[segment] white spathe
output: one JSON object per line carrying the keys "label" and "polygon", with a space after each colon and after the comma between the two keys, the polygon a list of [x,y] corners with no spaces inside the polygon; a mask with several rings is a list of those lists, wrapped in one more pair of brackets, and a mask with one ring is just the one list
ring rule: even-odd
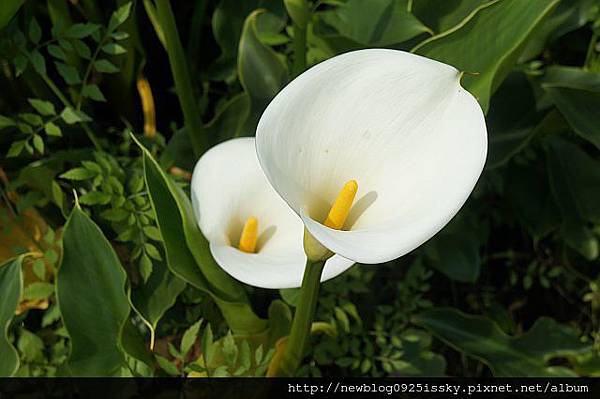
{"label": "white spathe", "polygon": [[[258,158],[267,177],[277,192],[301,218],[311,234],[332,252],[360,263],[382,263],[404,255],[428,240],[448,223],[466,201],[483,169],[487,152],[487,133],[483,112],[474,97],[459,85],[461,73],[451,66],[416,55],[396,50],[369,49],[346,53],[327,60],[311,68],[292,81],[272,100],[259,121],[256,137]],[[321,224],[342,185],[353,178],[357,181],[359,190],[344,231],[331,229]]]}
{"label": "white spathe", "polygon": [[[193,208],[201,230],[209,242],[212,255],[218,264],[231,276],[249,285],[265,288],[293,288],[301,285],[306,259],[303,248],[303,223],[272,188],[259,165],[256,154],[254,138],[237,138],[220,144],[212,148],[201,157],[194,168],[191,187]],[[244,223],[251,216],[258,218],[259,232],[257,253],[246,253],[237,249],[239,240]],[[328,260],[321,281],[331,279],[351,267],[355,263],[340,256],[334,256]]]}

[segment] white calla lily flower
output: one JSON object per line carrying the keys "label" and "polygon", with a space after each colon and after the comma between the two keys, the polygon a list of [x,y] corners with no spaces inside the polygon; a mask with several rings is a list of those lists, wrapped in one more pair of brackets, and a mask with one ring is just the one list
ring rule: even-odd
{"label": "white calla lily flower", "polygon": [[[197,163],[193,172],[191,190],[193,207],[201,230],[209,242],[212,255],[218,264],[231,276],[250,285],[265,288],[292,288],[301,286],[306,260],[303,248],[303,223],[274,190],[266,178],[258,162],[254,138],[237,138],[217,145],[204,154]],[[336,277],[355,263],[338,255],[328,259],[321,281]]]}
{"label": "white calla lily flower", "polygon": [[[419,56],[397,50],[369,49],[347,53],[327,60],[311,68],[292,81],[272,100],[259,121],[256,140],[259,161],[271,185],[300,217],[312,237],[332,252],[357,262],[370,264],[386,262],[406,254],[426,241],[446,225],[462,206],[472,191],[483,169],[487,152],[487,133],[483,112],[474,97],[460,86],[461,73],[451,66]],[[353,204],[341,229],[324,223],[333,202],[346,182],[358,190]]]}

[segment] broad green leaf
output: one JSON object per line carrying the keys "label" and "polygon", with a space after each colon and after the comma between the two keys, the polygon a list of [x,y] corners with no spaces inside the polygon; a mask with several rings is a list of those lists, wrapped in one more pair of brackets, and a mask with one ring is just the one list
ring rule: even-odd
{"label": "broad green leaf", "polygon": [[434,267],[453,280],[461,282],[476,282],[479,277],[480,271],[480,262],[478,242],[467,233],[461,234],[440,234],[427,245],[428,255],[432,258]]}
{"label": "broad green leaf", "polygon": [[288,13],[295,24],[302,27],[305,27],[309,21],[310,15],[309,5],[307,0],[283,0],[284,4]]}
{"label": "broad green leaf", "polygon": [[16,350],[9,340],[8,334],[8,330],[20,300],[23,283],[23,278],[21,270],[22,257],[19,257],[0,265],[0,291],[2,295],[0,302],[0,377],[9,377],[13,375],[19,367],[19,358]]}
{"label": "broad green leaf", "polygon": [[147,323],[153,338],[158,323],[168,309],[172,307],[175,303],[178,295],[182,292],[185,287],[185,282],[169,271],[165,262],[154,261],[152,272],[146,282],[142,282],[132,290],[131,298],[134,308]]}
{"label": "broad green leaf", "polygon": [[249,95],[251,103],[251,115],[244,133],[246,135],[253,133],[261,113],[270,101],[288,81],[288,74],[287,67],[282,60],[272,49],[261,42],[258,36],[258,19],[264,11],[258,10],[249,15],[246,19],[239,44],[238,61],[238,75],[245,92]]}
{"label": "broad green leaf", "polygon": [[547,46],[562,36],[583,26],[592,19],[597,11],[597,0],[561,0],[557,7],[548,17],[536,32],[532,36],[520,57],[519,61],[521,62],[532,59],[539,55],[543,50]]}
{"label": "broad green leaf", "polygon": [[548,168],[552,190],[559,206],[565,215],[575,215],[580,219],[597,223],[600,222],[600,180],[600,161],[593,158],[577,146],[562,139],[555,138],[547,142],[547,156]]}
{"label": "broad green leaf", "polygon": [[403,332],[400,338],[402,343],[402,355],[401,360],[397,360],[394,366],[396,372],[403,376],[444,376],[446,365],[446,361],[444,357],[430,351],[431,342],[432,340],[429,334],[421,330],[410,328]]}
{"label": "broad green leaf", "polygon": [[577,370],[579,375],[594,377],[600,377],[600,356],[596,353],[589,353],[577,357],[576,361],[577,363]]}
{"label": "broad green leaf", "polygon": [[[128,362],[129,370],[123,370],[123,376],[127,377],[131,376],[129,371],[133,370],[135,374],[139,374],[143,376],[153,376],[153,371],[151,367],[154,362],[144,338],[137,327],[133,324],[132,320],[127,320],[123,328],[121,336],[121,342],[124,350],[130,357],[126,359]],[[134,364],[132,367],[132,359]]]}
{"label": "broad green leaf", "polygon": [[129,300],[125,290],[126,275],[111,245],[98,227],[77,205],[69,217],[64,229],[63,242],[64,250],[62,263],[57,276],[57,298],[65,327],[70,337],[71,351],[67,362],[68,368],[73,376],[109,376],[118,375],[125,364],[125,353],[121,342],[123,331],[130,312]]}
{"label": "broad green leaf", "polygon": [[[172,166],[177,166],[186,170],[193,170],[195,163],[198,159],[194,154],[190,138],[185,127],[184,127],[173,134],[167,145],[167,146],[160,156],[160,163],[166,170]],[[225,134],[225,132],[218,132],[221,134]]]}
{"label": "broad green leaf", "polygon": [[[216,112],[216,114],[212,120],[204,126],[204,130],[208,138],[215,143],[227,140],[234,137],[238,137],[242,134],[244,126],[250,114],[250,103],[249,96],[245,93],[240,93],[225,103]],[[193,153],[190,140],[185,130],[179,130],[173,135],[166,148],[161,155],[160,162],[164,167],[169,167],[175,165],[187,170],[192,170],[197,159]]]}
{"label": "broad green leaf", "polygon": [[[516,108],[511,107],[514,113],[512,117],[505,115],[508,119],[509,123],[503,128],[496,128],[490,121],[490,152],[487,163],[489,169],[494,169],[505,165],[514,157],[528,148],[533,138],[545,135],[558,134],[567,132],[569,129],[568,125],[559,112],[552,110],[546,113],[543,117],[535,111],[526,115],[523,119],[519,120],[519,113]],[[534,122],[538,124],[534,126],[529,125]],[[520,102],[515,100],[515,105]]]}
{"label": "broad green leaf", "polygon": [[35,110],[42,115],[47,116],[56,115],[56,111],[54,106],[51,102],[32,98],[33,99],[28,99],[28,101]]}
{"label": "broad green leaf", "polygon": [[283,300],[289,305],[293,307],[296,307],[300,297],[300,288],[288,288],[286,289],[281,289],[280,288],[279,293]]}
{"label": "broad green leaf", "polygon": [[600,150],[600,125],[598,121],[598,115],[600,108],[600,73],[586,71],[581,69],[568,67],[550,67],[543,79],[542,87],[549,94],[550,98],[567,120],[576,133],[593,144]]}
{"label": "broad green leaf", "polygon": [[477,230],[482,226],[466,216],[470,214],[464,211],[457,216],[439,233],[424,246],[425,253],[435,268],[453,280],[463,282],[476,282],[480,274],[481,260],[479,254],[480,242],[485,241],[485,233]]}
{"label": "broad green leaf", "polygon": [[235,0],[221,0],[215,9],[211,20],[213,34],[221,50],[221,56],[209,67],[209,74],[212,79],[219,80],[233,81],[236,77],[236,64],[239,44],[245,20],[250,13],[257,9],[266,9],[277,23],[276,29],[270,29],[271,33],[280,31],[285,26],[285,10],[283,6],[283,2],[267,0],[246,0],[242,2]]}
{"label": "broad green leaf", "polygon": [[550,184],[554,198],[560,209],[563,221],[561,232],[567,244],[589,260],[594,260],[600,255],[600,251],[598,239],[587,226],[588,222],[600,222],[600,204],[597,199],[600,198],[600,162],[590,156],[577,146],[573,144],[558,138],[546,141],[546,154]]}
{"label": "broad green leaf", "polygon": [[559,0],[496,0],[481,6],[458,25],[423,42],[412,50],[416,53],[452,65],[461,71],[478,74],[476,75],[465,75],[462,80],[464,87],[477,98],[484,111],[488,110],[490,97],[510,71],[517,60],[533,31],[553,9]]}
{"label": "broad green leaf", "polygon": [[425,24],[436,32],[442,32],[452,28],[461,22],[478,7],[493,0],[449,0],[441,2],[438,0],[418,0],[412,2],[412,12]]}
{"label": "broad green leaf", "polygon": [[215,262],[208,247],[208,243],[198,228],[194,218],[189,199],[174,184],[164,173],[148,151],[138,142],[139,146],[143,153],[145,177],[151,200],[163,241],[167,260],[167,264],[172,273],[201,290],[211,295],[221,310],[231,329],[237,333],[252,334],[264,331],[266,327],[264,320],[259,319],[252,311],[244,290],[242,286],[223,271]]}
{"label": "broad green leaf", "polygon": [[560,225],[560,211],[552,195],[548,179],[544,170],[536,167],[535,165],[528,165],[524,166],[514,166],[508,169],[505,193],[512,210],[519,221],[535,240],[540,239]]}
{"label": "broad green leaf", "polygon": [[371,0],[367,2],[360,0],[349,0],[330,10],[319,13],[319,17],[322,21],[336,30],[340,35],[364,46],[377,46],[382,47],[389,46],[406,41],[423,33],[431,33],[431,31],[412,14],[408,12],[405,5],[395,0]]}
{"label": "broad green leaf", "polygon": [[491,99],[490,111],[486,118],[489,137],[489,151],[486,168],[495,168],[505,165],[511,158],[527,147],[532,138],[551,125],[553,127],[558,126],[557,116],[553,115],[551,120],[541,126],[540,122],[546,111],[538,111],[536,105],[536,100],[532,84],[524,72],[513,71],[505,79]]}
{"label": "broad green leaf", "polygon": [[292,314],[289,306],[287,306],[282,300],[275,300],[271,302],[268,310],[269,318],[269,328],[266,340],[262,343],[265,348],[271,348],[283,337],[289,335],[292,321]]}
{"label": "broad green leaf", "polygon": [[25,0],[3,0],[2,5],[0,8],[0,29],[4,28],[8,24],[12,18],[18,11],[21,6]]}
{"label": "broad green leaf", "polygon": [[242,131],[244,124],[249,116],[250,112],[250,101],[247,94],[241,93],[223,105],[223,106],[215,116],[205,127],[207,133],[210,137],[219,141],[223,141],[235,137],[239,137]]}
{"label": "broad green leaf", "polygon": [[433,308],[422,313],[415,317],[414,321],[428,330],[434,335],[457,350],[467,355],[478,359],[488,365],[496,377],[522,377],[575,376],[574,371],[562,366],[549,366],[548,363],[552,358],[574,356],[589,352],[590,347],[582,342],[573,330],[557,323],[552,319],[544,317],[539,318],[534,324],[529,331],[518,336],[510,336],[506,334],[491,320],[481,316],[468,315],[452,308]]}

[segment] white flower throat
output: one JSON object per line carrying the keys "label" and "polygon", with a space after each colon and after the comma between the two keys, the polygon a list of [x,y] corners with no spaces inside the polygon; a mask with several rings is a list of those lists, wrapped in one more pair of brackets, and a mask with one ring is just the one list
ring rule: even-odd
{"label": "white flower throat", "polygon": [[[349,213],[351,209],[359,186],[355,180],[349,180],[343,187],[336,198],[327,216],[323,222],[324,225],[335,230],[342,230]],[[239,240],[238,249],[243,252],[250,253],[257,253],[258,229],[258,219],[252,215],[246,220]]]}

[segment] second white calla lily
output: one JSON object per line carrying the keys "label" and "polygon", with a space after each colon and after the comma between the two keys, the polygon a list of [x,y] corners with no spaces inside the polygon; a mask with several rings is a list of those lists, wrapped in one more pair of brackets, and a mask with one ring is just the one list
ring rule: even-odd
{"label": "second white calla lily", "polygon": [[[394,50],[372,49],[346,53],[318,64],[295,79],[274,98],[260,119],[256,136],[258,159],[271,185],[299,216],[312,236],[333,253],[360,263],[382,263],[402,256],[425,242],[446,225],[466,201],[483,169],[487,151],[487,134],[483,112],[474,97],[460,86],[460,73],[453,67],[412,54]],[[358,182],[358,192],[343,229],[334,229],[322,224],[341,188],[349,181]]]}
{"label": "second white calla lily", "polygon": [[[193,207],[201,230],[210,243],[210,250],[217,263],[233,277],[249,285],[266,288],[292,288],[301,286],[306,260],[303,248],[303,223],[272,188],[260,167],[256,154],[254,138],[240,138],[230,140],[214,147],[204,154],[197,163],[193,172],[191,190]],[[335,256],[328,260],[321,280],[325,281],[338,275],[352,266],[354,262],[339,256]]]}

